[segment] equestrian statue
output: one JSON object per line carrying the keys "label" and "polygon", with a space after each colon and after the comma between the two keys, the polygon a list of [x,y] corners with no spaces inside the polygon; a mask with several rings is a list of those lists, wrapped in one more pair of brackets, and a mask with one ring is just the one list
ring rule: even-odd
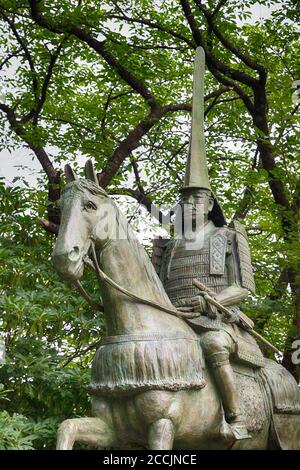
{"label": "equestrian statue", "polygon": [[[152,262],[138,241],[128,222],[115,203],[99,185],[92,163],[88,161],[85,166],[85,178],[78,179],[68,164],[65,169],[67,183],[60,199],[61,222],[53,254],[54,265],[59,274],[69,282],[77,286],[82,295],[95,307],[104,313],[108,335],[103,337],[93,360],[89,390],[93,416],[65,420],[58,429],[57,449],[72,449],[76,441],[100,448],[168,450],[173,449],[300,449],[300,390],[293,376],[277,362],[264,357],[256,338],[274,351],[278,351],[255,331],[253,323],[239,308],[240,302],[255,291],[255,287],[246,232],[238,221],[227,224],[221,207],[210,186],[205,151],[204,128],[204,76],[205,60],[203,48],[197,48],[195,56],[191,137],[184,184],[175,215],[173,239],[154,240]],[[98,305],[84,289],[80,282],[86,265],[92,267],[98,278],[102,304]]]}

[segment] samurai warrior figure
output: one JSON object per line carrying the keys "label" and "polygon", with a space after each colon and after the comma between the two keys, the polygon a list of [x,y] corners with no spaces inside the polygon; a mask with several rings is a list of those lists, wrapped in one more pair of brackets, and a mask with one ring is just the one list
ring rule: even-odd
{"label": "samurai warrior figure", "polygon": [[[246,233],[242,225],[236,221],[228,226],[221,207],[211,188],[207,167],[204,136],[204,50],[198,47],[196,53],[194,77],[191,138],[184,185],[181,192],[177,213],[175,217],[175,237],[171,240],[157,240],[154,249],[154,261],[169,298],[177,309],[198,311],[200,316],[187,322],[200,334],[202,348],[220,393],[226,418],[236,439],[244,439],[250,437],[246,428],[244,416],[241,411],[235,377],[230,359],[239,351],[245,360],[258,367],[263,366],[263,357],[254,339],[249,340],[238,326],[246,318],[238,308],[238,304],[246,298],[250,292],[254,293],[255,287]],[[231,315],[226,317],[214,306],[205,300],[194,283],[194,278],[204,284],[217,301],[228,309]]]}

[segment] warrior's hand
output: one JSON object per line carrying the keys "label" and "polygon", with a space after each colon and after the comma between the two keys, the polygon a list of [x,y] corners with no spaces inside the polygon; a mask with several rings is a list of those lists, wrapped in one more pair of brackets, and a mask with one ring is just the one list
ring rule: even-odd
{"label": "warrior's hand", "polygon": [[217,314],[217,310],[215,306],[212,305],[204,299],[204,297],[200,295],[201,296],[196,296],[191,299],[192,307],[193,305],[193,310],[202,314],[204,314],[210,317],[211,318],[216,318]]}
{"label": "warrior's hand", "polygon": [[230,314],[230,317],[228,314],[228,316],[223,315],[223,318],[222,318],[225,323],[236,323],[236,324],[240,323],[239,315],[238,312],[239,312],[237,308],[233,306],[229,307],[227,307],[227,309]]}
{"label": "warrior's hand", "polygon": [[207,309],[207,303],[203,296],[199,295],[192,298],[191,301],[193,308],[194,311],[201,313],[201,314],[206,313]]}

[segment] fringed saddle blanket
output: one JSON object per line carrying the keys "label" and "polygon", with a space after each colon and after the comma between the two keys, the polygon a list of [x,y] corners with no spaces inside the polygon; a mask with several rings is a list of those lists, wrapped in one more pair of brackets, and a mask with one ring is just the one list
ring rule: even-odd
{"label": "fringed saddle blanket", "polygon": [[203,359],[198,337],[190,338],[179,334],[170,336],[153,333],[136,334],[105,337],[95,355],[92,366],[92,382],[89,388],[90,393],[94,395],[112,394],[123,395],[149,390],[165,390],[176,391],[186,389],[199,389],[205,386],[205,381],[203,375]]}
{"label": "fringed saddle blanket", "polygon": [[275,413],[292,414],[300,414],[300,389],[294,377],[282,366],[273,361],[266,359],[266,364],[265,368],[261,369],[261,375],[268,387],[272,402],[274,411]]}

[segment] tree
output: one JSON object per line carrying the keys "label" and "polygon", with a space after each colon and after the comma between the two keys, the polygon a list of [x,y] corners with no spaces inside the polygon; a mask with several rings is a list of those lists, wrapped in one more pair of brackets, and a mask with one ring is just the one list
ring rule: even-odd
{"label": "tree", "polygon": [[[7,363],[0,366],[0,411],[0,421],[3,426],[0,435],[0,448],[26,449],[31,448],[54,448],[57,427],[66,415],[77,416],[88,414],[89,406],[86,389],[89,382],[89,367],[104,330],[103,320],[78,294],[77,290],[72,289],[58,279],[53,270],[49,269],[53,240],[49,237],[40,236],[39,224],[32,224],[32,217],[36,219],[44,209],[46,201],[45,192],[15,187],[6,187],[0,180],[1,236],[1,263],[0,274],[1,296],[0,300],[1,320],[1,330],[4,334],[7,353]],[[84,285],[89,292],[94,293],[95,278],[93,277]]]}
{"label": "tree", "polygon": [[[249,7],[255,4],[274,6],[274,1],[244,2],[236,0],[214,2],[195,0],[169,0],[158,6],[149,1],[111,1],[96,7],[92,2],[17,0],[0,0],[0,17],[6,34],[1,39],[4,101],[0,103],[3,148],[28,147],[41,164],[48,187],[47,216],[40,211],[41,224],[50,233],[58,232],[59,214],[56,205],[62,183],[60,175],[63,164],[70,161],[77,167],[81,156],[92,158],[96,165],[100,184],[117,197],[126,196],[127,201],[135,200],[149,211],[152,203],[158,206],[174,204],[181,186],[188,145],[191,102],[192,65],[195,47],[202,45],[206,54],[206,124],[207,148],[211,180],[228,217],[243,220],[249,235],[256,275],[258,298],[244,306],[260,331],[284,350],[284,364],[299,379],[299,372],[291,360],[292,343],[300,334],[299,223],[300,194],[299,163],[297,146],[299,105],[295,91],[298,69],[297,59],[296,2],[285,0],[281,2],[281,9],[273,11],[270,18],[259,24],[249,23]],[[35,236],[47,246],[45,253],[49,253],[53,239],[35,229]],[[14,76],[4,75],[14,67]],[[163,219],[163,213],[158,211],[158,219]]]}

